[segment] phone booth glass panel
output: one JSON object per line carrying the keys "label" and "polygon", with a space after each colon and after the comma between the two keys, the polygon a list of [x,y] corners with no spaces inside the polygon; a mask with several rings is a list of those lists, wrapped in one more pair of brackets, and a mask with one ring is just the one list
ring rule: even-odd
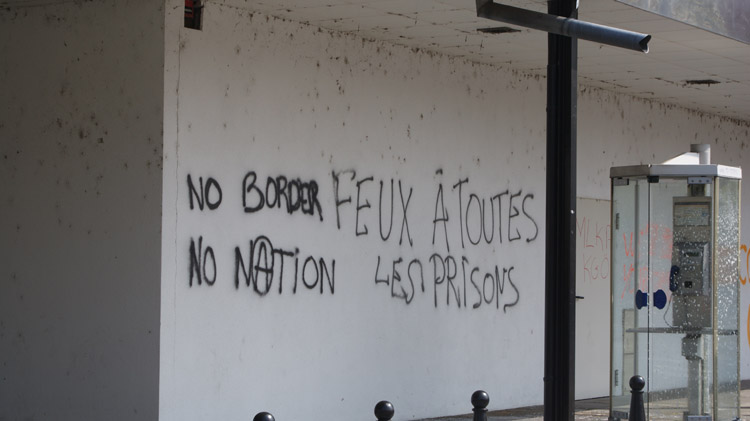
{"label": "phone booth glass panel", "polygon": [[610,404],[610,419],[628,419],[630,400],[629,378],[640,374],[646,381],[644,400],[647,418],[694,421],[739,419],[739,214],[741,169],[731,167],[697,163],[693,165],[646,165],[612,168],[612,208]]}

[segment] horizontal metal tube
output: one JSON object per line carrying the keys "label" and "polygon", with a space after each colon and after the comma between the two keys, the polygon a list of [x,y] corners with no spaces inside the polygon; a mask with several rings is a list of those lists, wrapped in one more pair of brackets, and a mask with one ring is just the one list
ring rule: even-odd
{"label": "horizontal metal tube", "polygon": [[637,51],[647,53],[650,35],[620,29],[564,17],[556,16],[506,5],[495,3],[491,0],[477,0],[477,16],[518,26],[540,30],[550,33],[567,36],[590,41]]}

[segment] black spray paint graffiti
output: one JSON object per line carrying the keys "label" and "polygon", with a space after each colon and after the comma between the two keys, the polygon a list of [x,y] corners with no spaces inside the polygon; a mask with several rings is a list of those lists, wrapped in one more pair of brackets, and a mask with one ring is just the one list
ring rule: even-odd
{"label": "black spray paint graffiti", "polygon": [[[538,237],[538,225],[527,209],[527,201],[534,200],[534,195],[530,193],[524,194],[522,190],[515,192],[508,190],[482,197],[475,193],[465,194],[464,186],[468,187],[469,179],[465,178],[452,185],[458,208],[458,228],[461,248],[466,248],[466,242],[476,246],[483,242],[489,245],[497,238],[497,243],[502,244],[505,238],[509,243],[524,238],[527,243],[532,242]],[[433,226],[432,244],[435,244],[438,233],[445,239],[446,250],[450,252],[449,226],[450,216],[445,197],[443,184],[439,183],[435,199]],[[523,214],[526,221],[521,228],[522,221],[517,220]],[[504,236],[503,226],[507,227]],[[497,226],[497,237],[494,236]],[[521,229],[525,231],[522,237]]]}
{"label": "black spray paint graffiti", "polygon": [[[523,244],[536,241],[540,229],[529,210],[535,196],[520,189],[509,189],[489,194],[479,194],[466,176],[444,186],[443,182],[438,182],[434,191],[434,209],[428,205],[427,218],[417,219],[416,223],[431,224],[433,250],[444,243],[447,254],[433,252],[428,258],[420,257],[408,259],[397,254],[395,258],[375,258],[374,284],[387,286],[391,297],[410,304],[418,294],[431,295],[436,309],[444,301],[446,306],[476,309],[489,306],[506,311],[520,303],[520,292],[514,279],[518,271],[513,264],[471,263],[471,255],[459,257],[450,254],[451,244],[458,236],[461,250],[473,247],[493,247],[521,240]],[[379,238],[384,242],[398,240],[398,245],[412,249],[415,242],[409,225],[412,219],[410,203],[419,202],[419,192],[399,178],[377,179],[372,176],[358,177],[356,170],[332,170],[332,201],[336,212],[336,229],[349,226],[356,238]],[[300,254],[299,248],[275,248],[268,236],[260,235],[248,241],[247,247],[233,247],[235,289],[247,288],[262,297],[274,291],[281,295],[285,289],[293,294],[299,289],[335,293],[336,260]],[[247,171],[241,182],[242,214],[251,215],[264,209],[281,211],[291,215],[297,213],[314,216],[323,222],[323,207],[317,182],[283,176],[267,177],[263,183],[255,171]],[[203,235],[190,239],[189,256],[189,285],[214,285],[218,276],[215,249],[204,243]],[[212,177],[193,177],[188,173],[187,182],[190,210],[216,210],[222,204],[223,194],[219,181]],[[435,174],[442,176],[442,169]]]}
{"label": "black spray paint graffiti", "polygon": [[323,221],[322,208],[318,196],[319,187],[315,180],[305,182],[298,178],[290,179],[285,176],[270,177],[266,178],[265,188],[261,190],[261,186],[258,182],[258,177],[255,171],[249,171],[244,177],[242,185],[242,202],[245,213],[254,213],[265,207],[271,209],[284,207],[289,215],[300,210],[303,214],[314,215],[317,210],[320,221]]}
{"label": "black spray paint graffiti", "polygon": [[203,247],[203,236],[198,237],[197,250],[195,240],[191,238],[189,253],[190,254],[189,273],[189,286],[193,287],[193,282],[194,276],[197,280],[197,284],[200,285],[205,282],[209,287],[215,283],[217,275],[217,271],[215,255],[212,246],[206,246],[205,250]]}
{"label": "black spray paint graffiti", "polygon": [[[393,259],[389,268],[385,262],[381,270],[381,257],[378,255],[375,271],[375,283],[390,286],[391,297],[404,300],[406,304],[410,304],[418,292],[425,293],[425,275],[433,287],[434,307],[439,307],[441,288],[445,289],[445,305],[451,306],[451,297],[458,307],[477,309],[484,304],[492,305],[493,301],[497,310],[502,305],[503,313],[520,302],[520,292],[511,278],[511,273],[515,268],[511,266],[501,268],[496,265],[488,271],[483,271],[477,266],[472,266],[468,258],[464,256],[460,260],[460,269],[455,257],[449,255],[445,256],[435,253],[428,258],[427,273],[421,259],[415,257],[406,264],[403,258]],[[468,281],[473,288],[468,288]],[[469,302],[469,295],[473,296]],[[415,282],[420,288],[416,287]]]}
{"label": "black spray paint graffiti", "polygon": [[[328,286],[328,290],[333,296],[335,285],[335,259],[331,259],[329,264],[321,257],[316,260],[312,255],[301,259],[298,251],[295,247],[294,251],[275,248],[269,238],[265,236],[260,236],[249,242],[246,255],[244,256],[240,247],[235,247],[235,286],[238,290],[243,283],[246,287],[252,286],[254,292],[261,296],[268,294],[272,288],[275,281],[278,285],[278,294],[282,294],[285,280],[292,283],[292,293],[296,295],[299,281],[308,289],[312,290],[319,286],[320,295],[324,293],[324,286]],[[287,273],[291,272],[289,266],[293,261],[293,276],[290,281],[289,276],[284,277],[284,268],[288,268]]]}
{"label": "black spray paint graffiti", "polygon": [[[355,170],[346,170],[337,172],[332,170],[333,191],[334,203],[336,210],[337,228],[341,231],[341,211],[347,209],[347,205],[352,204],[352,190],[356,189],[356,202],[354,202],[354,231],[356,236],[365,236],[369,234],[368,220],[372,224],[371,204],[369,200],[371,192],[369,185],[374,183],[374,176],[358,178]],[[397,210],[394,198],[396,187],[396,182],[392,177],[390,181],[378,180],[379,186],[378,213],[377,218],[380,238],[384,242],[388,241],[392,233],[395,213],[399,212],[401,219],[400,232],[398,244],[402,245],[405,237],[410,246],[414,245],[409,228],[408,209],[414,190],[411,186],[407,190],[400,179],[397,182],[400,204]],[[342,175],[347,184],[347,196],[342,199]],[[383,198],[384,192],[390,195],[390,201]],[[388,211],[388,215],[384,217],[384,211]]]}
{"label": "black spray paint graffiti", "polygon": [[209,210],[215,210],[221,203],[223,195],[222,194],[222,190],[217,180],[209,176],[204,187],[203,177],[199,177],[198,190],[196,187],[189,173],[187,179],[189,194],[190,209],[194,210],[194,197],[200,211],[203,210],[206,204]]}

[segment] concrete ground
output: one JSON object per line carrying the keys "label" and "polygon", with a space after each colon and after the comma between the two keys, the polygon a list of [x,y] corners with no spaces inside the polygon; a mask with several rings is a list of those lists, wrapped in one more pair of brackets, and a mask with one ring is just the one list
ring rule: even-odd
{"label": "concrete ground", "polygon": [[[575,421],[600,421],[607,420],[609,415],[609,397],[600,398],[575,401]],[[536,421],[543,421],[543,406],[526,407],[494,411],[488,412],[488,421],[508,421],[513,420]],[[743,381],[740,396],[740,418],[743,420],[750,420],[750,381]],[[436,418],[422,421],[468,421],[472,420],[473,414],[466,414],[462,415]]]}

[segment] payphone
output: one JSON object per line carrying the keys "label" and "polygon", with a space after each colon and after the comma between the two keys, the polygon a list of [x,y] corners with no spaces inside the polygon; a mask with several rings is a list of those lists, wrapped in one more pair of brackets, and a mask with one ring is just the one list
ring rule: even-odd
{"label": "payphone", "polygon": [[707,145],[692,145],[691,152],[661,164],[613,167],[610,174],[612,180],[611,333],[610,420],[626,419],[629,411],[629,391],[626,385],[630,376],[637,374],[647,379],[645,401],[647,417],[689,421],[734,420],[739,418],[739,199],[741,172],[739,168],[709,164]]}
{"label": "payphone", "polygon": [[673,307],[673,325],[689,328],[699,328],[710,327],[711,283],[711,198],[706,196],[673,197],[673,247],[669,289],[672,293]]}
{"label": "payphone", "polygon": [[694,187],[708,187],[702,178],[700,184],[690,184],[692,180],[688,180],[688,191],[697,195],[673,198],[673,246],[669,288],[672,294],[673,308],[673,325],[685,331],[681,346],[681,355],[687,360],[688,370],[687,407],[686,418],[694,416],[702,416],[707,413],[705,398],[709,392],[705,389],[704,330],[711,327],[711,240],[712,236],[711,197],[705,195],[705,190]]}

